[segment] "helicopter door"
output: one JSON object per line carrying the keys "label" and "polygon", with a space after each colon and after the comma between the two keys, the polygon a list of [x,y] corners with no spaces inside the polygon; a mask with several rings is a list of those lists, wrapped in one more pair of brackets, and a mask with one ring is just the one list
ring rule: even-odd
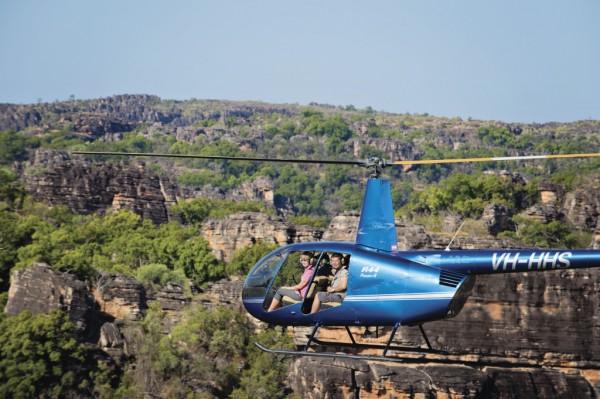
{"label": "helicopter door", "polygon": [[[318,259],[311,253],[295,251],[288,255],[276,276],[269,292],[264,301],[263,306],[265,309],[269,309],[273,300],[276,299],[280,302],[280,307],[285,307],[303,302],[305,298],[313,298],[315,290],[313,280],[314,270]],[[303,288],[302,281],[307,281]]]}

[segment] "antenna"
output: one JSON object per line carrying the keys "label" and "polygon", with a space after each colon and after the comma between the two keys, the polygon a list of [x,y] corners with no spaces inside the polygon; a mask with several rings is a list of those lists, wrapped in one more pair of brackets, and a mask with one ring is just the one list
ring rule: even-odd
{"label": "antenna", "polygon": [[464,225],[466,221],[463,221],[461,225],[456,232],[450,241],[447,246],[444,250],[446,251],[450,251],[450,246],[460,231]]}

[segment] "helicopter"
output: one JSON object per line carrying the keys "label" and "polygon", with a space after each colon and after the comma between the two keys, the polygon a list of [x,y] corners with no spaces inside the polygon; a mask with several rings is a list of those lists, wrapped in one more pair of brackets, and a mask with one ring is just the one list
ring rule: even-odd
{"label": "helicopter", "polygon": [[[478,275],[531,272],[600,267],[600,250],[543,249],[503,250],[399,250],[392,201],[390,179],[380,177],[384,168],[396,165],[407,165],[598,157],[600,153],[580,154],[537,155],[435,160],[412,160],[392,161],[377,157],[355,161],[287,159],[198,155],[75,151],[71,154],[84,155],[137,156],[237,160],[267,162],[284,162],[355,165],[367,168],[369,173],[355,242],[309,242],[288,244],[264,256],[247,274],[241,294],[243,305],[250,315],[270,325],[313,327],[302,350],[275,349],[256,343],[261,350],[276,354],[395,361],[400,359],[388,355],[389,350],[441,353],[433,348],[423,327],[425,323],[454,317],[458,315],[470,296]],[[351,325],[365,327],[366,332],[370,326],[392,327],[391,333],[385,344],[359,344],[350,329]],[[418,326],[426,346],[393,346],[394,336],[401,326]],[[347,280],[343,291],[335,301],[328,301],[329,296],[318,296],[333,286],[331,274],[328,270],[335,263],[336,274],[343,270]],[[316,336],[321,327],[344,327],[350,338],[348,343],[321,341]],[[312,343],[325,347],[344,347],[381,350],[380,356],[314,351],[310,351]],[[299,287],[303,284],[300,295],[286,295],[278,288],[291,287]],[[301,257],[305,265],[305,279],[299,280]]]}

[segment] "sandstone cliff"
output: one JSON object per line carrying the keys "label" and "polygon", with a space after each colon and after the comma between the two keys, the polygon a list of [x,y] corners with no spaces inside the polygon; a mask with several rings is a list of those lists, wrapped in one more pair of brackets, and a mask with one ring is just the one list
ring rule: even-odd
{"label": "sandstone cliff", "polygon": [[65,154],[50,150],[37,150],[32,158],[22,170],[21,177],[27,191],[34,199],[52,205],[65,205],[73,212],[81,214],[103,213],[110,210],[128,209],[156,223],[163,223],[173,219],[168,207],[177,202],[178,196],[177,188],[170,178],[150,172],[143,164],[136,165],[101,163],[103,164],[90,164],[80,159],[71,159]]}
{"label": "sandstone cliff", "polygon": [[200,230],[202,235],[208,240],[214,253],[219,260],[231,261],[235,251],[259,241],[281,245],[289,244],[295,242],[319,241],[323,233],[319,229],[308,226],[295,226],[280,217],[260,213],[244,212],[231,215],[221,219],[208,219],[202,225]]}

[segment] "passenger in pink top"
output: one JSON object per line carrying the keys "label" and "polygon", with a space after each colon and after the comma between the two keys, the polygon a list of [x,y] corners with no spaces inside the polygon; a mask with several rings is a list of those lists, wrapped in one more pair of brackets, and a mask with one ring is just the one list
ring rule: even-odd
{"label": "passenger in pink top", "polygon": [[283,296],[287,296],[295,300],[300,301],[304,298],[308,290],[310,281],[314,270],[314,266],[311,262],[312,254],[306,251],[301,254],[300,260],[301,264],[304,268],[300,283],[294,286],[288,287],[281,287],[277,290],[269,308],[268,311],[272,311],[281,307],[281,304]]}

